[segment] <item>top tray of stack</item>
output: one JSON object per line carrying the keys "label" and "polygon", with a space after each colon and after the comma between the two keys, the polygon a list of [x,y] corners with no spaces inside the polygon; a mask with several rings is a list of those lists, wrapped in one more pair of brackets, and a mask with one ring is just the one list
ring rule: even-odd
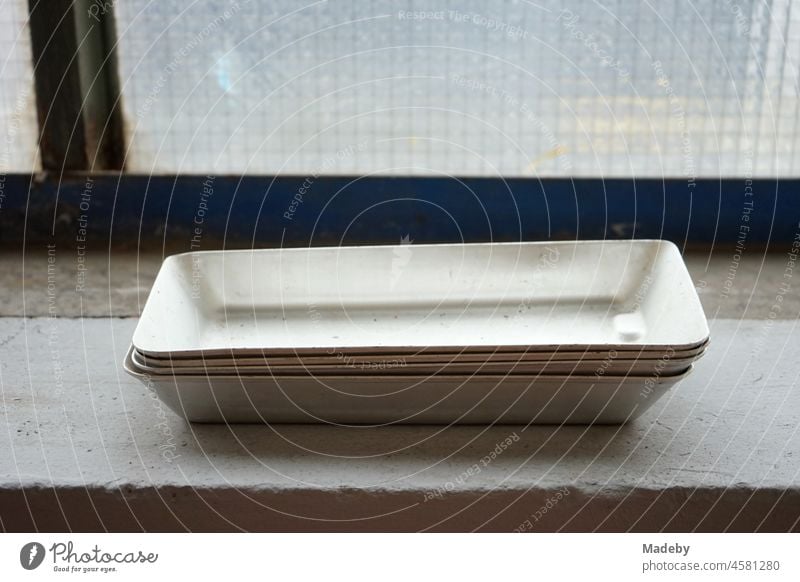
{"label": "top tray of stack", "polygon": [[678,249],[669,241],[641,240],[341,247],[197,252],[168,257],[160,271],[133,338],[133,349],[146,358],[260,357],[392,354],[558,354],[599,357],[614,352],[625,358],[656,358],[676,352],[701,352],[710,334],[703,310]]}

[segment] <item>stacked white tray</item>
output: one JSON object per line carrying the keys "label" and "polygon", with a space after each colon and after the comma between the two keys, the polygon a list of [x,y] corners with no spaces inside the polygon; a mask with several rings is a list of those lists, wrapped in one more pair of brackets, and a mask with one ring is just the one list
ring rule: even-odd
{"label": "stacked white tray", "polygon": [[172,409],[194,422],[463,423],[620,423],[637,416],[689,371],[708,343],[708,324],[677,247],[665,241],[586,241],[574,242],[417,245],[200,252],[173,256],[165,260],[138,324],[124,368],[153,388]]}

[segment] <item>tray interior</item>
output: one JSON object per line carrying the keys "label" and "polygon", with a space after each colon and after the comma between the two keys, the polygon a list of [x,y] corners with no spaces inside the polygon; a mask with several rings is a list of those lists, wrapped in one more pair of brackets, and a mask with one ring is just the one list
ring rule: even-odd
{"label": "tray interior", "polygon": [[694,346],[707,338],[708,328],[695,291],[676,246],[660,241],[529,243],[322,248],[192,253],[170,257],[163,265],[134,336],[134,345],[145,354],[211,352],[222,350],[301,350],[443,346],[653,345]]}

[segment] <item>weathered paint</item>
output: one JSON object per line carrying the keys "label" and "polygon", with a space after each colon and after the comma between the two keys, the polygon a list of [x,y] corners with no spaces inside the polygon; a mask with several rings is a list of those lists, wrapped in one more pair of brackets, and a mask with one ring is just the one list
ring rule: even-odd
{"label": "weathered paint", "polygon": [[18,238],[26,227],[28,242],[50,240],[55,222],[55,238],[73,239],[81,214],[86,215],[86,227],[91,240],[130,245],[138,240],[187,250],[199,235],[202,249],[224,246],[293,246],[399,242],[406,236],[418,243],[429,242],[546,240],[550,239],[663,238],[680,244],[737,243],[744,237],[746,245],[791,241],[797,234],[800,220],[800,180],[714,180],[698,180],[691,189],[682,179],[659,180],[427,178],[282,176],[278,177],[131,176],[101,175],[91,177],[91,202],[86,213],[79,208],[89,180],[81,176],[63,180],[7,176],[0,219],[3,240]]}

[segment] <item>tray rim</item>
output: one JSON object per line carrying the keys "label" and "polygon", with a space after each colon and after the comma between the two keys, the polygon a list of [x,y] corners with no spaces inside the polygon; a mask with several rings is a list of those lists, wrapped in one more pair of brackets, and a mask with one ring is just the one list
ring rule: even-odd
{"label": "tray rim", "polygon": [[[339,351],[341,355],[355,358],[375,358],[379,359],[398,358],[411,358],[423,356],[434,356],[444,358],[433,362],[459,363],[456,359],[464,355],[475,357],[482,356],[508,358],[510,360],[498,360],[520,362],[531,361],[552,362],[579,361],[592,361],[601,362],[607,359],[613,351],[617,352],[615,359],[660,360],[669,352],[670,348],[665,350],[590,350],[574,351],[557,349],[551,352],[535,350],[514,351],[502,350],[483,352],[474,351],[452,352],[430,352],[425,350],[405,353],[378,353],[374,352],[360,353]],[[308,355],[300,353],[274,356],[268,353],[253,355],[236,354],[188,356],[153,356],[142,352],[133,346],[139,356],[163,362],[179,362],[193,360],[199,360],[205,363],[213,363],[217,361],[231,362],[238,358],[259,359],[263,361],[273,358],[293,359],[300,362],[305,358],[327,358],[333,361],[339,361],[343,358],[329,353]],[[706,340],[699,347],[683,350],[673,350],[670,359],[692,357],[703,354],[708,348],[711,340]],[[551,354],[550,358],[540,358],[529,360],[525,357],[532,354],[544,356]],[[574,358],[552,358],[556,355],[574,355]],[[629,358],[639,353],[641,357]],[[492,361],[494,360],[474,360],[469,361]]]}
{"label": "tray rim", "polygon": [[543,380],[555,382],[578,381],[582,383],[615,383],[628,382],[640,384],[650,379],[658,383],[668,380],[676,382],[686,377],[693,369],[693,363],[688,365],[683,371],[675,374],[659,374],[655,373],[645,374],[606,375],[548,374],[472,374],[394,375],[390,376],[379,374],[339,375],[333,376],[302,374],[283,376],[276,374],[153,374],[139,369],[131,357],[133,346],[131,345],[123,362],[123,368],[125,372],[141,381],[146,380],[156,383],[176,383],[182,380],[205,380],[209,382],[220,380],[264,379],[277,381],[316,380],[357,381],[362,380],[383,381],[399,379],[413,380],[421,384],[429,382],[442,381],[453,382],[457,381],[466,382],[472,379],[495,381],[498,385],[502,382],[511,380],[534,382]]}
{"label": "tray rim", "polygon": [[[486,365],[496,366],[507,364],[511,367],[522,366],[538,366],[544,368],[551,366],[573,366],[577,369],[571,375],[587,375],[590,368],[595,368],[609,361],[617,367],[622,366],[634,367],[638,365],[643,368],[652,367],[663,361],[671,370],[683,364],[689,365],[701,359],[705,352],[704,351],[692,356],[651,359],[628,359],[616,357],[611,360],[531,360],[471,362],[411,362],[399,367],[386,368],[386,375],[400,375],[413,372],[423,367],[431,368],[442,367],[442,372],[449,366],[472,366],[476,368],[475,374],[486,374],[480,368]],[[278,376],[285,372],[292,375],[304,372],[316,374],[319,368],[326,369],[320,375],[330,374],[332,369],[339,369],[335,374],[345,372],[353,367],[335,363],[306,365],[301,364],[269,365],[252,364],[240,365],[234,364],[221,366],[212,364],[185,366],[152,366],[137,359],[136,351],[134,348],[131,352],[131,360],[136,367],[149,373],[161,375],[176,375],[212,373],[217,374],[227,372],[234,374],[238,372],[253,373],[271,373]],[[367,363],[364,367],[354,365],[362,370],[370,370]],[[618,372],[608,371],[608,375],[619,375]],[[514,370],[510,370],[509,374],[515,374]],[[547,373],[545,368],[541,373]]]}

